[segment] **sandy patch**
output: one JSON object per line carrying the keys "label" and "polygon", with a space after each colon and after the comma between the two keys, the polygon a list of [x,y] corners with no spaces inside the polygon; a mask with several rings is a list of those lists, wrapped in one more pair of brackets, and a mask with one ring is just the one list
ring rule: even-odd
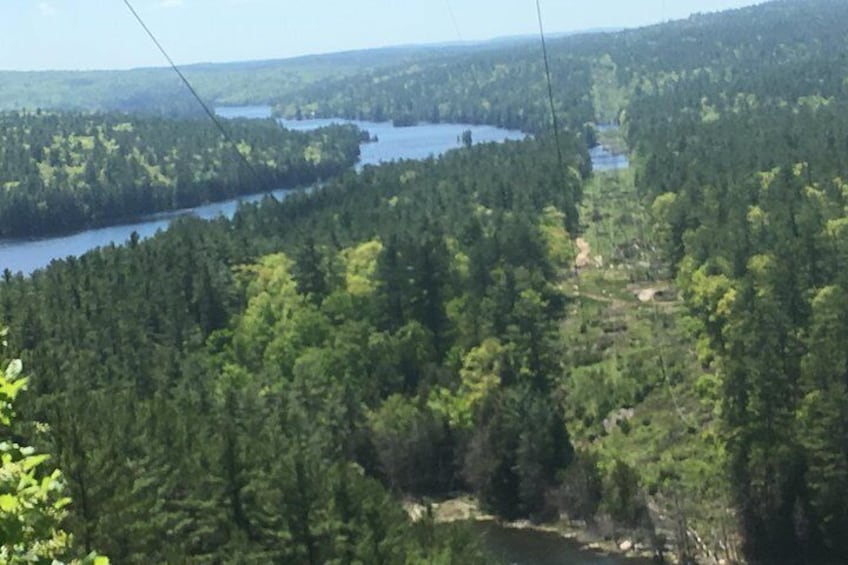
{"label": "sandy patch", "polygon": [[660,291],[656,288],[647,288],[639,291],[637,295],[639,301],[645,303],[653,301],[656,295]]}
{"label": "sandy patch", "polygon": [[591,248],[588,242],[583,237],[579,237],[574,241],[578,249],[578,255],[575,261],[577,268],[585,268],[589,266],[591,262]]}

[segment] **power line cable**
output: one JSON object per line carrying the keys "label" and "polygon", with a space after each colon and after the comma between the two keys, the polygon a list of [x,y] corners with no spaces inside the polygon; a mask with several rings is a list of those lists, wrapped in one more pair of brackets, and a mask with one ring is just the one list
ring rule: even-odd
{"label": "power line cable", "polygon": [[[481,98],[480,104],[482,104],[482,96],[483,94],[481,81],[478,76],[478,72],[477,65],[474,61],[473,55],[462,55],[468,63],[470,70],[470,77],[475,92],[480,94]],[[463,35],[454,11],[451,0],[445,0],[445,4],[451,21],[452,21],[460,47],[464,46],[466,40]],[[475,115],[471,115],[465,120],[459,120],[467,122],[474,122],[478,121]],[[476,114],[476,108],[471,111]]]}
{"label": "power line cable", "polygon": [[[280,202],[273,194],[273,182],[268,181],[270,177],[261,175],[241,151],[227,130],[212,110],[199,95],[191,83],[175,63],[154,34],[131,4],[130,0],[122,0],[126,6],[140,25],[150,38],[189,91],[220,132],[226,142],[230,144],[234,152],[242,163],[250,172],[260,188],[256,192],[267,192],[275,202]],[[292,228],[298,237],[307,238],[306,234],[295,218],[288,218],[287,225]]]}
{"label": "power line cable", "polygon": [[146,24],[129,0],[123,0],[125,5],[161,53],[189,91],[218,129],[226,141],[230,144],[240,160],[247,168],[255,178],[261,188],[270,188],[270,183],[267,183],[252,164],[248,160],[244,154],[239,150],[238,146],[215,114],[198,93],[191,83],[173,60],[152,31]]}
{"label": "power line cable", "polygon": [[445,1],[449,15],[455,29],[458,38],[460,43],[464,42],[462,34],[460,29],[450,0],[445,0]]}
{"label": "power line cable", "polygon": [[[536,0],[536,6],[543,57],[549,102],[560,174],[565,174],[565,168],[560,136],[559,125],[554,97],[549,56],[547,46],[543,15],[540,0]],[[578,234],[574,233],[571,238],[574,259],[573,268],[575,277],[578,300],[578,308],[581,320],[581,328],[586,324],[582,300],[580,300],[581,294],[580,266],[578,261],[581,251],[577,241]],[[577,202],[572,200],[572,205],[576,211]],[[574,229],[579,232],[579,225]],[[592,260],[587,255],[587,260]]]}
{"label": "power line cable", "polygon": [[559,164],[562,169],[564,161],[561,146],[559,127],[554,98],[549,58],[546,37],[544,29],[542,12],[540,0],[536,0],[536,4],[540,35],[543,54],[547,87],[556,145]]}

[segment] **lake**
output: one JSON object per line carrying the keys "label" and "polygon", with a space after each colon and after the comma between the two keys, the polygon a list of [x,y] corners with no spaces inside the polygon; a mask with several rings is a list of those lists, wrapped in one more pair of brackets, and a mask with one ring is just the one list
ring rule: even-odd
{"label": "lake", "polygon": [[599,172],[606,172],[624,169],[628,168],[630,164],[629,159],[627,155],[614,153],[608,148],[602,145],[598,145],[590,150],[590,155],[592,162],[594,171]]}
{"label": "lake", "polygon": [[508,565],[648,565],[648,561],[640,559],[629,559],[622,557],[604,555],[583,549],[573,541],[553,533],[525,529],[509,528],[490,521],[473,522],[472,526],[480,535],[484,550],[493,563]]}
{"label": "lake", "polygon": [[[357,165],[357,169],[367,166],[400,159],[425,159],[431,156],[437,156],[462,146],[460,139],[464,131],[471,130],[473,143],[499,142],[524,139],[527,135],[519,131],[507,130],[490,126],[480,126],[457,124],[439,124],[421,123],[415,126],[405,127],[394,127],[391,122],[376,122],[340,119],[309,119],[307,120],[279,120],[284,127],[298,131],[305,131],[340,123],[351,123],[377,137],[379,142],[362,144],[360,159]],[[219,108],[216,113],[225,118],[246,118],[261,119],[271,117],[271,108],[266,106],[248,106],[235,108]]]}
{"label": "lake", "polygon": [[[457,124],[423,124],[407,127],[394,127],[390,121],[380,123],[351,120],[343,121],[354,124],[378,138],[379,142],[363,144],[357,168],[400,159],[425,159],[433,155],[440,155],[450,150],[462,147],[461,138],[464,131],[468,130],[472,131],[472,139],[475,144],[480,143],[499,142],[524,139],[526,135],[519,131],[507,130],[489,126],[477,126]],[[281,120],[286,128],[297,130],[308,130],[340,122],[330,119],[294,121]]]}
{"label": "lake", "polygon": [[[263,193],[176,211],[157,214],[120,225],[90,229],[73,234],[43,238],[0,240],[0,270],[8,269],[14,273],[21,272],[27,275],[57,259],[80,255],[97,247],[125,243],[135,231],[142,238],[147,238],[168,227],[172,220],[180,216],[189,215],[210,219],[220,216],[232,217],[240,204],[257,201],[264,197]],[[471,130],[473,143],[500,142],[525,138],[525,133],[495,127],[454,124],[432,124],[424,123],[410,127],[395,127],[389,122],[381,123],[362,121],[319,119],[298,121],[280,121],[285,127],[297,130],[308,130],[334,123],[354,123],[378,138],[377,142],[363,144],[357,168],[400,159],[421,159],[439,155],[462,146],[460,139],[464,130]],[[612,154],[600,145],[591,152],[596,171],[627,167],[627,156]],[[271,117],[271,108],[266,106],[218,108],[216,113],[225,118],[244,118],[263,119]],[[281,188],[271,193],[280,200],[292,191],[288,188]]]}

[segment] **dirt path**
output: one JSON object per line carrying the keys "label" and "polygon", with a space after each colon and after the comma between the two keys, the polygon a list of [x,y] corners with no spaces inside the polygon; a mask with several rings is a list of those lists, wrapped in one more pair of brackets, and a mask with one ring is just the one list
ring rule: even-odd
{"label": "dirt path", "polygon": [[575,242],[579,252],[575,262],[578,269],[587,268],[591,263],[591,248],[588,242],[583,237],[578,237]]}
{"label": "dirt path", "polygon": [[653,301],[655,296],[660,290],[656,288],[647,288],[639,291],[637,296],[640,302],[645,303]]}

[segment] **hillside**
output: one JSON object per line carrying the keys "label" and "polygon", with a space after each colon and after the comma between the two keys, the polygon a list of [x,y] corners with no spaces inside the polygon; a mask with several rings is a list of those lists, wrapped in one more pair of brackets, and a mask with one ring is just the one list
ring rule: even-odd
{"label": "hillside", "polygon": [[[6,273],[0,284],[0,316],[9,329],[9,347],[32,373],[13,434],[49,454],[65,473],[72,500],[66,523],[79,555],[102,550],[117,562],[480,563],[487,561],[464,524],[439,524],[428,503],[464,494],[497,519],[586,531],[616,548],[691,563],[842,563],[848,561],[848,271],[848,88],[848,4],[840,0],[782,0],[640,29],[551,40],[554,104],[562,131],[553,136],[539,45],[498,45],[400,60],[389,54],[371,69],[354,71],[345,55],[334,62],[351,74],[328,76],[319,64],[308,81],[271,95],[280,114],[485,123],[521,128],[536,135],[523,141],[462,148],[440,157],[342,172],[307,194],[243,206],[232,220],[182,220],[159,236],[57,262],[27,278]],[[587,149],[599,141],[629,152],[631,169],[592,172]]]}
{"label": "hillside", "polygon": [[[322,79],[344,77],[387,66],[409,65],[428,59],[450,58],[460,54],[495,48],[506,40],[495,40],[491,42],[426,46],[393,47],[319,55],[310,55],[287,59],[225,63],[201,63],[181,66],[183,72],[203,98],[213,105],[240,105],[267,104]],[[200,116],[202,112],[179,79],[169,67],[106,71],[0,71],[0,110],[37,110],[113,111],[141,113],[169,116]],[[515,39],[521,43],[527,39]]]}

